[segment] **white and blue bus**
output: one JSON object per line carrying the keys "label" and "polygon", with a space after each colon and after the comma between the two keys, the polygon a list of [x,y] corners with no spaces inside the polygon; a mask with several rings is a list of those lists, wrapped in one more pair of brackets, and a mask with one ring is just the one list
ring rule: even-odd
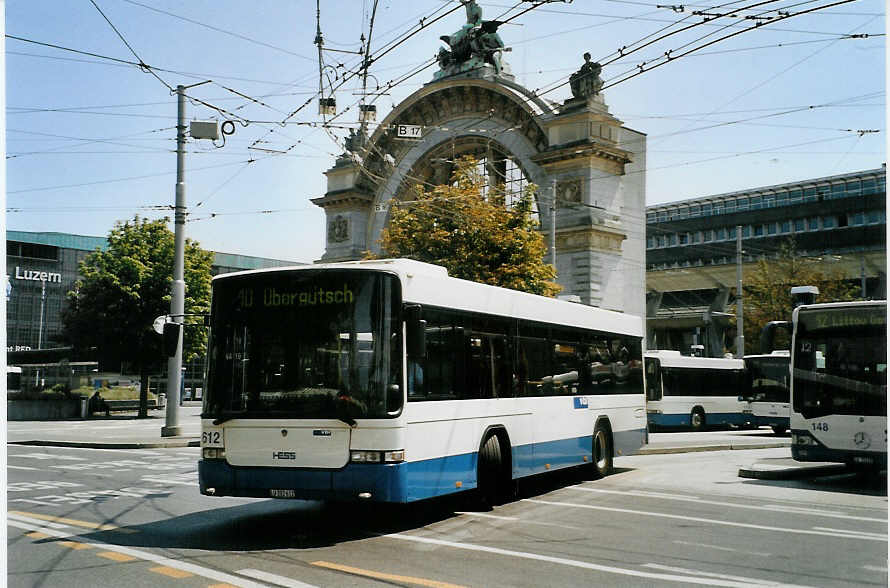
{"label": "white and blue bus", "polygon": [[202,458],[199,464],[200,491],[204,495],[374,501],[404,503],[475,489],[489,503],[509,498],[518,478],[585,464],[597,475],[609,474],[614,456],[634,454],[647,440],[641,352],[643,318],[449,277],[445,268],[409,260],[374,260],[224,274],[213,279],[207,380],[202,411]]}
{"label": "white and blue bus", "polygon": [[791,404],[792,457],[799,461],[819,461],[842,462],[855,466],[885,469],[887,464],[887,350],[886,301],[806,304],[795,309],[792,315]]}
{"label": "white and blue bus", "polygon": [[745,387],[745,368],[743,360],[737,359],[685,356],[675,350],[646,351],[645,360],[648,424],[653,429],[664,427],[687,427],[699,432],[710,426],[747,424],[747,419],[743,412],[746,404],[740,399]]}
{"label": "white and blue bus", "polygon": [[746,387],[743,398],[746,403],[744,411],[750,423],[757,427],[770,426],[776,434],[782,434],[788,431],[790,424],[790,352],[786,350],[778,350],[768,354],[744,356],[746,372]]}

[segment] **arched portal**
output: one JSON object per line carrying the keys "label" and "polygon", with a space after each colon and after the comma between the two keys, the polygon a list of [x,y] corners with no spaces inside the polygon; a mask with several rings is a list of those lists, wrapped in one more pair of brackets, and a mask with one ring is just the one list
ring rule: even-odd
{"label": "arched portal", "polygon": [[[457,156],[471,154],[482,160],[490,184],[503,182],[511,190],[520,190],[528,182],[538,185],[537,202],[542,229],[550,229],[551,203],[555,193],[557,204],[556,225],[557,279],[566,294],[575,294],[585,303],[642,315],[644,307],[644,187],[645,135],[631,131],[609,113],[601,96],[569,100],[562,104],[547,102],[506,77],[494,76],[484,70],[477,75],[468,73],[431,82],[397,105],[369,138],[354,137],[348,150],[327,173],[328,192],[312,201],[325,209],[328,225],[326,251],[321,262],[360,259],[366,250],[377,251],[382,230],[388,221],[391,201],[412,193],[417,183],[435,185],[449,181],[452,164]],[[399,127],[421,128],[419,138],[399,138]],[[629,287],[640,296],[626,296]]]}

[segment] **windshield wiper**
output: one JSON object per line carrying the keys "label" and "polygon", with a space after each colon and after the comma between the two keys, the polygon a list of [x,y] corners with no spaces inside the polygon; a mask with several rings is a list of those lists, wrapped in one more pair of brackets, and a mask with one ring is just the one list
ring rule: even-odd
{"label": "windshield wiper", "polygon": [[225,422],[235,418],[239,415],[235,413],[230,413],[228,414],[220,414],[213,420],[212,425],[219,425]]}

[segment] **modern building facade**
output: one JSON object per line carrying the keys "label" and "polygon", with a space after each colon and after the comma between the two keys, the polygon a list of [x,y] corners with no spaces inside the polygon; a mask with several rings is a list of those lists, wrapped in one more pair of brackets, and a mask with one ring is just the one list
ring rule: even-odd
{"label": "modern building facade", "polygon": [[726,309],[735,302],[737,227],[741,227],[744,272],[760,259],[772,257],[793,236],[799,255],[820,259],[828,269],[860,284],[865,298],[886,298],[886,166],[880,168],[656,205],[647,207],[647,335],[649,349],[676,349],[687,353],[691,344],[703,344],[706,356],[722,356],[724,352],[724,335],[731,319]]}
{"label": "modern building facade", "polygon": [[[7,352],[13,352],[15,356],[29,355],[14,353],[63,347],[61,314],[66,302],[66,293],[72,289],[79,276],[79,263],[93,251],[107,249],[106,238],[51,232],[31,232],[8,230],[7,235],[7,314],[6,318],[7,340]],[[215,252],[211,268],[212,275],[243,270],[301,264],[297,262]],[[186,387],[199,388],[203,379],[203,360],[187,365]]]}

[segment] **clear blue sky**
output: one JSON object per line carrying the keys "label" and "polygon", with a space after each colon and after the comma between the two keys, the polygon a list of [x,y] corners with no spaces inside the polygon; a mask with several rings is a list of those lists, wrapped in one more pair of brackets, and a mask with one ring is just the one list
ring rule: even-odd
{"label": "clear blue sky", "polygon": [[[7,228],[105,236],[116,220],[173,215],[156,207],[170,205],[174,199],[176,99],[165,86],[214,80],[190,91],[191,96],[247,119],[220,149],[205,141],[189,143],[187,161],[188,235],[207,249],[299,261],[317,260],[324,251],[324,213],[308,201],[325,193],[325,170],[332,167],[346,130],[279,124],[319,89],[314,0],[94,0],[67,0],[6,0],[6,34],[96,55],[88,55],[6,38]],[[880,0],[857,0],[742,33],[604,90],[611,112],[630,127],[648,134],[647,204],[658,203],[876,167],[885,162],[885,4]],[[656,2],[623,0],[578,1],[540,6],[499,29],[515,78],[531,89],[551,87],[580,66],[584,51],[605,63],[619,48],[680,28],[671,23],[700,23],[693,10],[722,13],[757,2],[659,8]],[[672,55],[752,25],[754,18],[722,18],[663,39],[603,67],[605,84],[672,49]],[[381,84],[397,79],[436,54],[440,35],[453,34],[465,22],[462,8],[420,32],[375,62],[370,71]],[[327,48],[357,51],[362,32],[367,38],[371,0],[321,0],[321,26]],[[456,6],[458,1],[380,0],[375,23],[370,54],[417,27],[418,20]],[[378,101],[378,122],[392,107],[431,79],[435,66],[396,86]],[[793,13],[833,3],[781,0],[737,13],[749,17]],[[485,20],[514,14],[530,4],[502,1],[481,3]],[[326,52],[325,61],[349,71],[359,60],[356,54]],[[198,103],[188,103],[189,119],[229,118]],[[357,101],[355,82],[335,94],[340,109]],[[319,122],[314,100],[288,122]],[[158,77],[120,61],[137,61],[127,44]],[[570,96],[567,85],[545,95],[560,102]],[[355,126],[355,106],[336,121]]]}

